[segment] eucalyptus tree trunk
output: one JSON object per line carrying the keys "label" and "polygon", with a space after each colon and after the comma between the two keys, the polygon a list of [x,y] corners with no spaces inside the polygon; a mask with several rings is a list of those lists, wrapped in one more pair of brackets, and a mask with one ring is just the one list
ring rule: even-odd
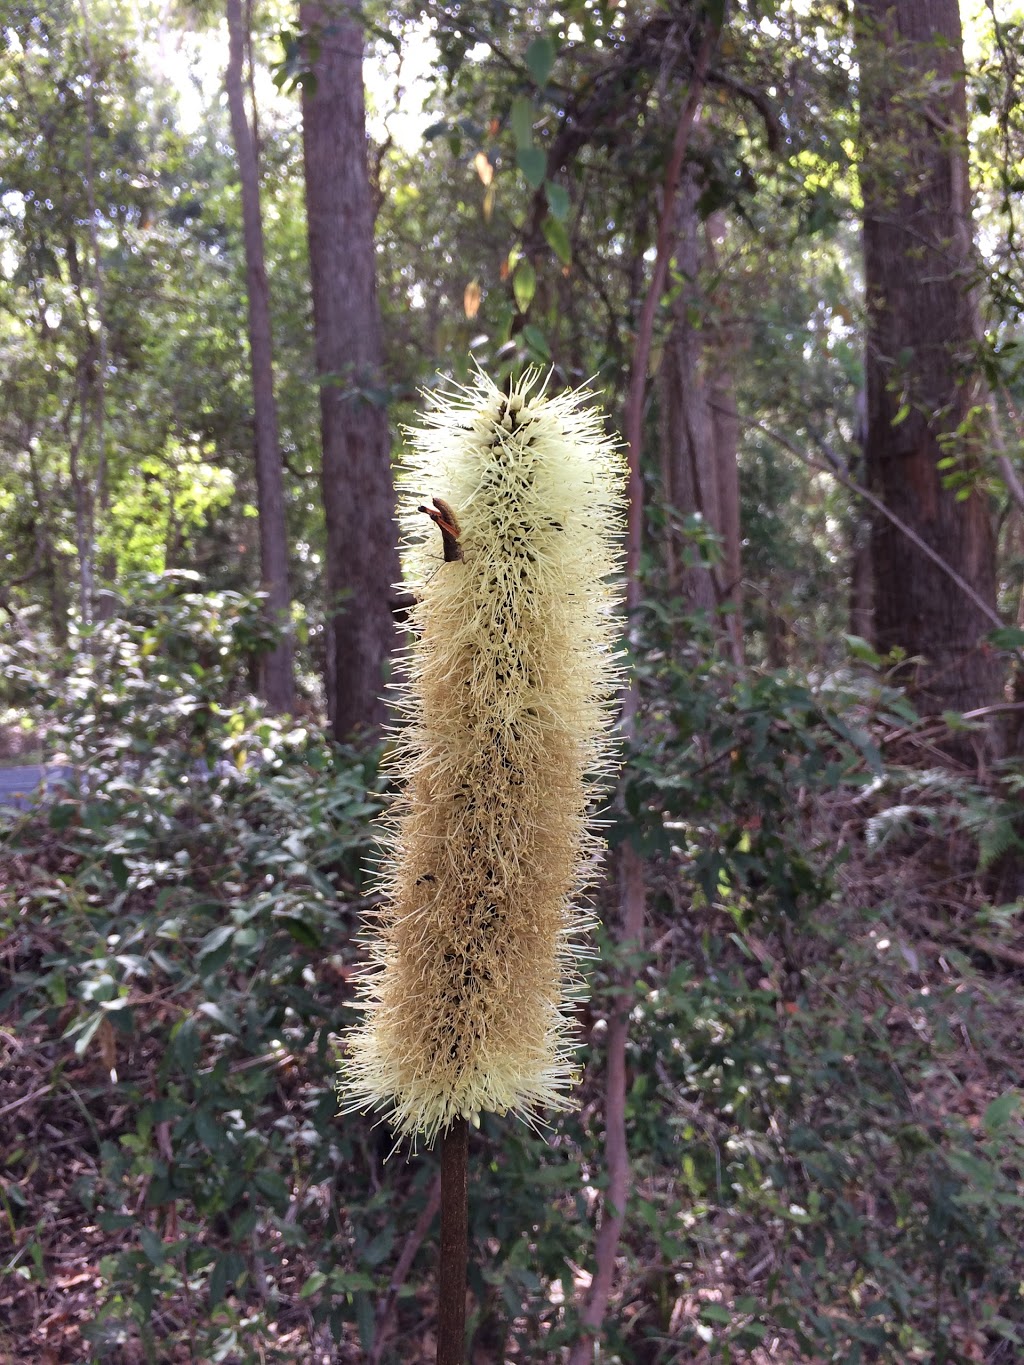
{"label": "eucalyptus tree trunk", "polygon": [[[383,346],[376,283],[371,196],[368,172],[362,67],[363,31],[355,5],[343,0],[335,4],[303,3],[299,21],[311,40],[313,81],[303,89],[303,128],[310,264],[322,433],[322,485],[327,535],[328,655],[326,671],[333,731],[339,739],[380,728],[387,712],[381,695],[396,634],[391,611],[392,588],[399,576],[389,438],[383,380]],[[426,501],[444,490],[424,489]]]}
{"label": "eucalyptus tree trunk", "polygon": [[[920,662],[908,676],[918,708],[925,714],[978,707],[999,699],[1001,676],[998,660],[981,642],[993,624],[982,606],[996,606],[995,543],[989,495],[969,482],[989,426],[988,399],[973,355],[980,331],[972,285],[975,271],[966,150],[966,107],[958,0],[857,0],[856,11],[861,83],[861,122],[865,276],[868,314],[866,464],[870,486],[883,502],[973,588],[981,602],[974,601],[902,531],[881,516],[873,522],[872,547],[876,646],[884,652],[898,646]],[[944,485],[943,457],[954,457],[966,496]]]}
{"label": "eucalyptus tree trunk", "polygon": [[229,58],[225,78],[233,140],[235,145],[241,192],[246,273],[249,343],[253,393],[254,445],[259,520],[262,588],[267,594],[269,614],[282,633],[280,643],[261,660],[261,690],[270,710],[280,713],[294,709],[293,643],[290,625],[291,600],[288,579],[288,553],[283,476],[274,385],[271,322],[259,190],[256,142],[245,104],[244,71],[247,31],[240,0],[226,0],[229,41]]}

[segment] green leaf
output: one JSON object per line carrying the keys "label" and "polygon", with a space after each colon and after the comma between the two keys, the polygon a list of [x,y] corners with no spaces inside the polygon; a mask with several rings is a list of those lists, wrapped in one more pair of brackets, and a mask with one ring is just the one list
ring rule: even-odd
{"label": "green leaf", "polygon": [[534,189],[539,188],[545,177],[547,160],[543,151],[533,145],[520,148],[517,154],[517,162],[530,186]]}
{"label": "green leaf", "polygon": [[551,356],[550,347],[545,334],[536,326],[532,324],[526,324],[522,330],[522,335],[532,350],[545,360],[550,360]]}
{"label": "green leaf", "polygon": [[238,1024],[224,1010],[221,1006],[210,1000],[199,1004],[198,1012],[204,1015],[220,1025],[229,1032],[238,1035]]}
{"label": "green leaf", "polygon": [[552,40],[547,36],[534,39],[527,50],[525,57],[526,64],[532,76],[538,87],[543,87],[546,83],[553,67],[555,58],[555,49]]}
{"label": "green leaf", "polygon": [[722,1305],[715,1303],[706,1303],[701,1305],[700,1312],[701,1318],[708,1322],[716,1322],[722,1324],[730,1324],[733,1319],[732,1313]]}
{"label": "green leaf", "polygon": [[545,193],[551,214],[560,221],[564,221],[568,216],[570,208],[570,198],[567,190],[561,185],[549,180],[545,184]]}
{"label": "green leaf", "polygon": [[852,657],[873,667],[879,667],[882,663],[882,659],[867,641],[858,635],[846,634],[844,638],[850,653]]}
{"label": "green leaf", "polygon": [[313,949],[318,948],[322,942],[320,936],[314,928],[305,922],[293,916],[280,916],[279,921],[289,935],[303,946]]}
{"label": "green leaf", "polygon": [[143,1227],[139,1233],[139,1240],[145,1254],[152,1264],[158,1266],[163,1264],[165,1259],[165,1249],[162,1239],[150,1229]]}
{"label": "green leaf", "polygon": [[310,1297],[318,1292],[326,1282],[328,1277],[324,1272],[316,1271],[309,1276],[300,1289],[300,1299],[305,1299]]}
{"label": "green leaf", "polygon": [[552,250],[561,262],[565,265],[571,264],[572,250],[567,231],[563,223],[548,214],[543,221],[542,230],[545,238]]}
{"label": "green leaf", "polygon": [[196,956],[201,960],[220,949],[233,938],[235,931],[235,926],[230,923],[220,925],[206,935],[200,944]]}
{"label": "green leaf", "polygon": [[360,1258],[363,1263],[372,1267],[380,1265],[390,1254],[394,1239],[394,1227],[388,1226],[371,1240],[363,1250]]}
{"label": "green leaf", "polygon": [[531,101],[525,97],[520,96],[513,101],[510,114],[513,134],[517,147],[529,147],[532,143],[535,114],[534,107]]}
{"label": "green leaf", "polygon": [[528,309],[536,291],[536,272],[528,260],[522,260],[516,268],[513,278],[513,291],[519,311],[525,313]]}
{"label": "green leaf", "polygon": [[891,425],[895,427],[903,423],[909,415],[911,406],[907,403],[903,403],[898,410],[892,420]]}
{"label": "green leaf", "polygon": [[1024,648],[1024,629],[1017,627],[1003,627],[990,632],[987,637],[988,641],[999,649],[1014,650]]}
{"label": "green leaf", "polygon": [[1021,1108],[1022,1097],[1020,1091],[1011,1090],[1006,1092],[988,1105],[984,1111],[983,1124],[987,1132],[991,1134],[1004,1127],[1010,1119],[1014,1117]]}
{"label": "green leaf", "polygon": [[224,1252],[219,1255],[211,1272],[208,1288],[210,1308],[214,1307],[224,1299],[229,1287],[233,1286],[246,1269],[243,1258],[237,1252]]}
{"label": "green leaf", "polygon": [[205,1108],[200,1108],[195,1112],[193,1120],[197,1136],[207,1150],[211,1152],[216,1152],[224,1149],[225,1143],[223,1131],[211,1112]]}
{"label": "green leaf", "polygon": [[287,1208],[290,1200],[290,1192],[287,1184],[279,1172],[272,1170],[261,1170],[254,1173],[253,1182],[256,1188],[270,1200],[276,1210],[280,1212]]}
{"label": "green leaf", "polygon": [[75,1041],[74,1048],[75,1055],[79,1057],[83,1056],[104,1018],[104,1014],[100,1010],[87,1020],[81,1028]]}
{"label": "green leaf", "polygon": [[77,805],[70,802],[62,802],[54,805],[49,812],[48,823],[51,829],[60,831],[67,828],[77,812]]}
{"label": "green leaf", "polygon": [[194,1070],[199,1056],[200,1042],[193,1020],[186,1018],[176,1029],[172,1030],[171,1045],[171,1052],[183,1070],[188,1073]]}

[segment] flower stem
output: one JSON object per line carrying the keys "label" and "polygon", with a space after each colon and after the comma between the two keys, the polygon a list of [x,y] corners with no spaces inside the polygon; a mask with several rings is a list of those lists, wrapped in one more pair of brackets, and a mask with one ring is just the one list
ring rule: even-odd
{"label": "flower stem", "polygon": [[461,1117],[454,1120],[441,1134],[441,1212],[437,1365],[463,1365],[464,1357],[468,1242],[468,1121]]}

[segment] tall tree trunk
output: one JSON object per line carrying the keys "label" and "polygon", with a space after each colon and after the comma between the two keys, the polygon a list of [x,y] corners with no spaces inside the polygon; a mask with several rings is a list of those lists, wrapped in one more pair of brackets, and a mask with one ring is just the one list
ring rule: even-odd
{"label": "tall tree trunk", "polygon": [[229,41],[229,58],[225,79],[233,139],[238,163],[242,204],[254,421],[254,445],[259,519],[262,587],[267,594],[269,614],[282,634],[280,643],[261,660],[261,690],[270,709],[281,714],[294,708],[293,642],[290,625],[291,602],[288,579],[288,554],[283,477],[274,386],[269,295],[260,204],[256,144],[244,101],[244,64],[247,34],[240,0],[226,0]]}
{"label": "tall tree trunk", "polygon": [[[301,28],[314,37],[313,83],[303,89],[303,126],[310,263],[322,427],[322,482],[327,538],[328,645],[334,658],[332,721],[335,735],[342,740],[357,731],[375,731],[386,718],[381,686],[396,636],[389,602],[399,574],[389,438],[382,380],[383,348],[376,285],[371,198],[368,174],[362,70],[363,30],[352,3],[342,0],[333,6],[305,2],[300,9]],[[444,489],[426,489],[423,496],[445,496]]]}
{"label": "tall tree trunk", "polygon": [[[858,0],[865,273],[868,315],[866,464],[870,485],[883,501],[973,587],[984,603],[995,605],[995,542],[988,496],[978,489],[961,501],[944,484],[938,461],[951,454],[969,474],[988,423],[987,398],[971,354],[980,333],[972,284],[974,266],[966,149],[966,110],[958,0]],[[876,643],[883,652],[897,646],[922,659],[914,679],[914,700],[923,714],[970,709],[996,700],[1000,689],[999,660],[979,644],[992,622],[922,551],[886,519],[875,518],[872,534]]]}
{"label": "tall tree trunk", "polygon": [[[710,566],[684,563],[688,550],[671,531],[667,543],[669,578],[691,608],[714,613],[727,604],[738,604],[740,588],[740,531],[737,453],[738,421],[726,338],[706,325],[707,302],[701,287],[702,267],[713,258],[712,237],[703,250],[697,207],[701,186],[696,166],[684,167],[677,203],[675,264],[684,279],[672,305],[672,324],[659,370],[663,480],[670,507],[687,517],[698,514],[721,541],[721,560]],[[738,612],[731,612],[725,623],[731,653],[737,662],[742,661],[742,627]]]}

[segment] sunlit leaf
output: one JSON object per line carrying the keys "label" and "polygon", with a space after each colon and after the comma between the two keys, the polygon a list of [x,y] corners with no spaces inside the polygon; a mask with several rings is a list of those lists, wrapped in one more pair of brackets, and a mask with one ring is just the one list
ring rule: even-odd
{"label": "sunlit leaf", "polygon": [[528,309],[536,291],[536,273],[530,262],[524,259],[517,265],[513,278],[513,291],[517,306],[521,312],[525,313]]}
{"label": "sunlit leaf", "polygon": [[566,265],[571,264],[572,250],[567,231],[563,223],[549,215],[543,221],[542,230],[546,240],[553,251],[560,261]]}

